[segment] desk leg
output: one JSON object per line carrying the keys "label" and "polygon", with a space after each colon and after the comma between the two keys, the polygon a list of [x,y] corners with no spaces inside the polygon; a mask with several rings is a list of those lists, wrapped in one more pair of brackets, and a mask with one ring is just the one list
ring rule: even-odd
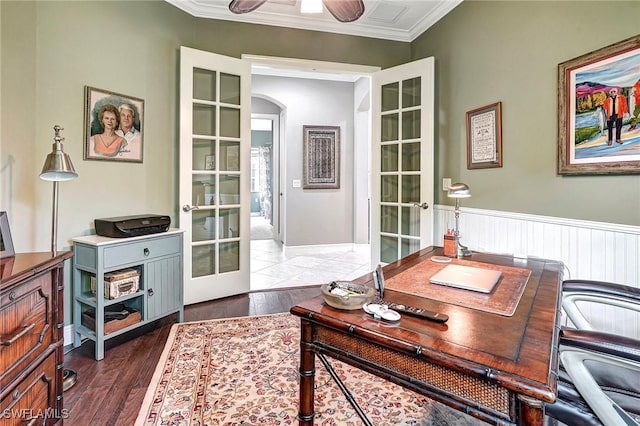
{"label": "desk leg", "polygon": [[519,413],[518,420],[519,425],[528,425],[542,426],[544,423],[544,405],[541,401],[520,395],[518,397],[518,409]]}
{"label": "desk leg", "polygon": [[300,426],[313,426],[314,414],[314,389],[315,367],[315,354],[311,346],[313,330],[313,324],[301,318],[300,358],[299,374],[300,378],[299,403],[299,409],[298,418]]}

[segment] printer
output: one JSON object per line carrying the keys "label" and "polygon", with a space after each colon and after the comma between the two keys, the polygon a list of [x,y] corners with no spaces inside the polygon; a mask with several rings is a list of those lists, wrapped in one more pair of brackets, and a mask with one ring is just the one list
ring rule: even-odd
{"label": "printer", "polygon": [[97,235],[115,238],[120,238],[138,236],[164,232],[168,231],[171,221],[170,217],[165,215],[144,214],[138,215],[96,219],[95,218],[94,222]]}

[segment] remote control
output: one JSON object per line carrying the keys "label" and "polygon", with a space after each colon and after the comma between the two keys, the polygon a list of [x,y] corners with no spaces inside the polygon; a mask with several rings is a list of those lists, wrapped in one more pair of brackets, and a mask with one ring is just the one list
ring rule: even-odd
{"label": "remote control", "polygon": [[374,303],[384,305],[393,310],[410,315],[417,317],[426,319],[437,322],[444,323],[449,319],[448,315],[414,307],[385,301],[381,299],[378,299],[371,303]]}

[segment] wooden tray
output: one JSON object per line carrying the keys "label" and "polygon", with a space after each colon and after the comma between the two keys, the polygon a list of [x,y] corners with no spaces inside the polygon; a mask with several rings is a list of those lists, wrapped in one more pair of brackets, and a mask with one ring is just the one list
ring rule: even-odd
{"label": "wooden tray", "polygon": [[[106,335],[132,325],[141,321],[141,313],[130,308],[125,308],[131,312],[126,318],[120,320],[118,319],[110,319],[104,323],[104,334]],[[89,314],[83,312],[82,317],[82,325],[94,331],[95,331],[95,318]]]}

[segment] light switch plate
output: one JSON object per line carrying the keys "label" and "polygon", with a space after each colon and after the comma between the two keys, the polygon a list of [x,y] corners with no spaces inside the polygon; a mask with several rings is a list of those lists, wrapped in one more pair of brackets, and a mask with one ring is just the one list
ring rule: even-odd
{"label": "light switch plate", "polygon": [[451,185],[451,178],[443,178],[442,186],[442,190],[445,191],[447,191]]}

